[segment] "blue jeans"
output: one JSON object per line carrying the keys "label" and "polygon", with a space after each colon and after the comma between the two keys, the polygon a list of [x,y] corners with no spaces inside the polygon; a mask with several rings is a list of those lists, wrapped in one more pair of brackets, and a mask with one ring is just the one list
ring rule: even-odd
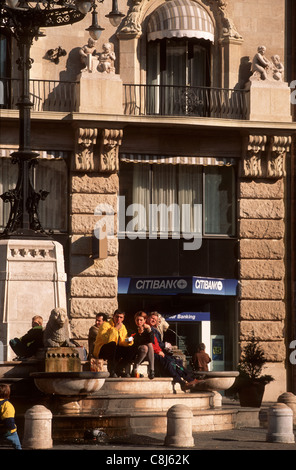
{"label": "blue jeans", "polygon": [[7,433],[4,437],[4,438],[12,444],[13,448],[17,450],[22,450],[22,449],[18,434],[19,433],[15,432],[8,435]]}

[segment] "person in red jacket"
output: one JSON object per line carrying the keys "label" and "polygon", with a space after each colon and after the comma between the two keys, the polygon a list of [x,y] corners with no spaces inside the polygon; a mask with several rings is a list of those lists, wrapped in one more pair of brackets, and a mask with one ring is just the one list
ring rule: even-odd
{"label": "person in red jacket", "polygon": [[185,391],[194,387],[198,383],[203,381],[194,378],[193,374],[184,367],[182,361],[176,358],[175,356],[166,354],[162,348],[162,344],[159,332],[157,330],[158,317],[153,311],[148,317],[147,323],[151,326],[152,331],[154,334],[154,340],[153,344],[155,363],[157,374],[158,375],[166,377],[172,377],[174,380],[174,382],[180,383],[181,388]]}

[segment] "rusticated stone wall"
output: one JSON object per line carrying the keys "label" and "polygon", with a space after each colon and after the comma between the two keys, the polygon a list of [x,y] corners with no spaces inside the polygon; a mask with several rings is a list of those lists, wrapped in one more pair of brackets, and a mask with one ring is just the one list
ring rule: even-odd
{"label": "rusticated stone wall", "polygon": [[240,178],[239,183],[239,259],[240,265],[239,336],[242,347],[248,341],[253,332],[260,342],[268,359],[268,363],[264,373],[269,373],[275,377],[276,381],[266,387],[265,400],[272,399],[277,396],[285,390],[286,382],[285,361],[286,357],[285,332],[286,305],[285,300],[285,239],[284,178],[275,179],[254,179]]}
{"label": "rusticated stone wall", "polygon": [[70,210],[71,218],[70,223],[71,227],[70,264],[69,270],[70,280],[70,295],[71,299],[70,308],[71,328],[73,337],[79,339],[81,344],[87,345],[88,330],[94,324],[95,314],[101,311],[111,316],[117,307],[118,244],[117,238],[108,239],[108,256],[104,259],[93,259],[89,256],[92,252],[92,234],[99,216],[93,215],[98,204],[109,204],[117,213],[118,174],[114,173],[105,175],[101,173],[73,173],[71,177],[71,206]]}

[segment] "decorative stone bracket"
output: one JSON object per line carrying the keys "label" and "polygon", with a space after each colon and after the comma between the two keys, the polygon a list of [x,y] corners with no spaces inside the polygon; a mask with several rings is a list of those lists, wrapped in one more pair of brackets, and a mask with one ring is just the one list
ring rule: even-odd
{"label": "decorative stone bracket", "polygon": [[265,135],[249,135],[244,140],[242,160],[240,170],[240,176],[250,178],[280,178],[286,176],[285,167],[285,163],[286,153],[290,151],[291,137],[289,136],[276,136],[268,137]]}
{"label": "decorative stone bracket", "polygon": [[99,154],[100,166],[100,172],[107,172],[111,173],[119,170],[119,156],[118,158],[119,151],[119,147],[121,144],[123,135],[123,131],[115,129],[102,129],[100,136],[100,150]]}
{"label": "decorative stone bracket", "polygon": [[119,152],[119,147],[122,141],[123,131],[120,129],[105,129],[99,130],[95,128],[78,128],[76,132],[74,157],[72,163],[72,171],[113,173],[119,170],[119,160],[118,156]]}

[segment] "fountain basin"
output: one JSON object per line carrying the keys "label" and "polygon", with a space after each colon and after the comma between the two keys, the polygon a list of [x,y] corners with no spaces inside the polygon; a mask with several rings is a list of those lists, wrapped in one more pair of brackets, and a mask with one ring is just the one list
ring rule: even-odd
{"label": "fountain basin", "polygon": [[36,387],[42,392],[46,394],[52,394],[66,396],[76,396],[93,394],[102,388],[105,382],[105,379],[110,376],[108,372],[35,372],[30,374],[30,375],[34,380]]}
{"label": "fountain basin", "polygon": [[203,382],[197,384],[190,390],[195,391],[223,391],[229,389],[234,383],[236,378],[240,373],[237,371],[210,371],[206,372],[198,372],[195,374],[197,378],[203,379]]}

